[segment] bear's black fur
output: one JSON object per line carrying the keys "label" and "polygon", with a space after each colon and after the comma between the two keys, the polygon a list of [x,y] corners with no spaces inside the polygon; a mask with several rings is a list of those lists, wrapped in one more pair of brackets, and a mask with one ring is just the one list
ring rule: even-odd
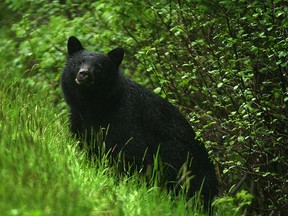
{"label": "bear's black fur", "polygon": [[140,167],[141,165],[145,168],[153,164],[153,158],[159,150],[158,155],[165,167],[165,181],[168,182],[169,187],[179,180],[179,171],[189,156],[192,163],[188,165],[188,174],[193,177],[190,183],[190,196],[202,187],[202,192],[206,205],[209,201],[211,197],[215,196],[217,192],[217,183],[214,169],[204,145],[195,139],[195,134],[189,124],[176,108],[164,99],[149,90],[134,82],[124,77],[119,68],[124,56],[124,48],[115,48],[106,55],[85,50],[78,39],[72,36],[68,41],[68,55],[66,64],[62,74],[61,83],[65,99],[70,108],[71,116],[71,131],[77,138],[82,139],[85,137],[88,141],[93,139],[93,134],[96,134],[100,127],[109,128],[108,134],[105,139],[106,145],[106,150],[110,149],[115,157],[120,151],[124,152],[125,161]]}

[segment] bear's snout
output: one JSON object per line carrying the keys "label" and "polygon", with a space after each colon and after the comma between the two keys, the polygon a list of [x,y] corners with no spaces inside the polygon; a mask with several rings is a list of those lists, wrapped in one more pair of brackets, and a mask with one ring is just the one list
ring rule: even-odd
{"label": "bear's snout", "polygon": [[89,69],[85,68],[80,68],[79,72],[77,74],[75,81],[78,85],[83,85],[88,86],[93,84],[94,83],[93,74]]}

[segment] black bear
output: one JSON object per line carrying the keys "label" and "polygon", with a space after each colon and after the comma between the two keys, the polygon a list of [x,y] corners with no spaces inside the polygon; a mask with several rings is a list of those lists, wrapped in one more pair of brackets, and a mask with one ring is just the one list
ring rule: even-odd
{"label": "black bear", "polygon": [[201,188],[201,192],[204,197],[205,204],[207,205],[210,199],[216,195],[217,191],[217,183],[213,165],[203,144],[195,139],[195,133],[187,121],[174,106],[167,101],[151,91],[125,77],[121,72],[119,68],[124,56],[124,48],[116,48],[112,50],[107,54],[102,54],[85,50],[78,39],[72,35],[68,40],[68,55],[61,79],[61,84],[65,99],[70,108],[70,127],[71,131],[77,138],[81,139],[85,138],[88,143],[96,135],[100,128],[109,128],[105,139],[106,149],[111,151],[114,157],[120,152],[124,152],[125,161],[147,170],[153,164],[153,158],[158,155],[165,168],[163,172],[165,176],[165,180],[169,188],[174,188],[175,185],[179,185],[180,179],[179,174],[185,164],[188,177],[190,184],[190,195],[192,195]]}

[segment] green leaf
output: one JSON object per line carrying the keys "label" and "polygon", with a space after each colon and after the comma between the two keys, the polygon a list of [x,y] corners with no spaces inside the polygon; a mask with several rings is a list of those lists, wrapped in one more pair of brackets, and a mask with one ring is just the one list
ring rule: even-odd
{"label": "green leaf", "polygon": [[155,88],[153,91],[155,92],[153,93],[159,94],[161,92],[162,88],[160,87]]}

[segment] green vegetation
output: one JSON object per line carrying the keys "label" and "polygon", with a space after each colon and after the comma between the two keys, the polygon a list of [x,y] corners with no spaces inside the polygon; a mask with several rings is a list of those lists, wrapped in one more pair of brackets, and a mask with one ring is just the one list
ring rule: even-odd
{"label": "green vegetation", "polygon": [[0,212],[4,215],[195,215],[199,208],[184,208],[187,204],[183,197],[173,199],[165,192],[153,187],[147,187],[137,175],[130,177],[118,177],[107,164],[106,158],[91,165],[76,147],[76,141],[71,138],[68,131],[68,115],[59,86],[59,77],[65,61],[67,37],[73,35],[79,37],[88,49],[104,52],[116,46],[124,46],[127,54],[123,66],[126,74],[172,102],[188,117],[200,137],[205,143],[215,164],[220,184],[220,197],[215,203],[217,215],[271,214],[287,214],[288,196],[288,124],[287,58],[288,48],[287,29],[288,19],[287,2],[283,0],[265,1],[230,0],[216,1],[193,0],[189,1],[159,1],[155,3],[148,1],[107,1],[101,0],[91,3],[76,0],[52,1],[6,0],[0,3],[0,39],[0,99],[1,103],[0,114]]}

